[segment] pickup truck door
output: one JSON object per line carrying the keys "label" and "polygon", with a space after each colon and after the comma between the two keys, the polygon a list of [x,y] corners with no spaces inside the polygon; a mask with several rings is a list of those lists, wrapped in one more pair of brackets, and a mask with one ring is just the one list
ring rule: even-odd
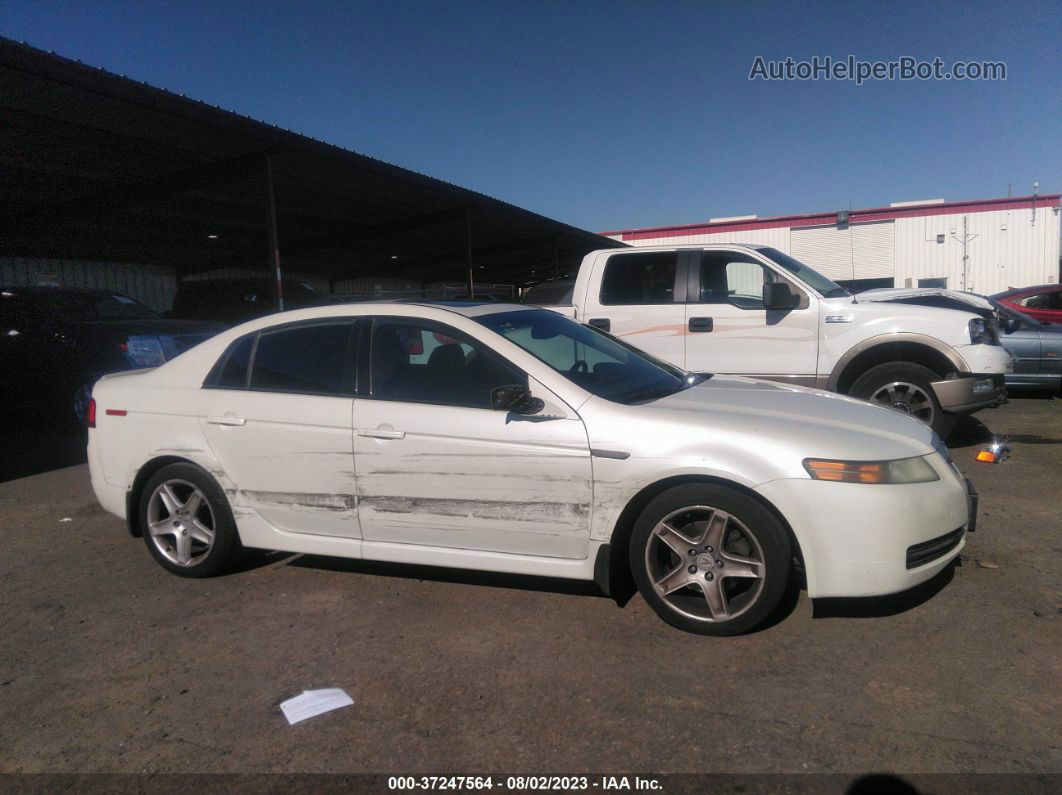
{"label": "pickup truck door", "polygon": [[[813,385],[816,372],[818,345],[818,302],[803,289],[745,251],[707,250],[689,253],[686,314],[686,368],[692,370],[766,377],[806,385]],[[761,293],[766,282],[784,281],[800,299],[799,307],[789,310],[765,310]]]}
{"label": "pickup truck door", "polygon": [[[450,326],[421,318],[381,316],[374,319],[366,351],[371,373],[360,381],[354,407],[355,451],[360,520],[368,558],[371,543],[406,544],[581,560],[588,555],[592,477],[589,441],[582,421],[573,409],[487,346]],[[529,386],[547,404],[541,413],[527,417],[489,408],[492,389],[519,383]]]}
{"label": "pickup truck door", "polygon": [[685,273],[678,268],[679,253],[674,251],[632,251],[610,254],[604,261],[598,259],[590,276],[590,290],[585,298],[580,319],[680,367],[686,367],[684,302],[686,285]]}

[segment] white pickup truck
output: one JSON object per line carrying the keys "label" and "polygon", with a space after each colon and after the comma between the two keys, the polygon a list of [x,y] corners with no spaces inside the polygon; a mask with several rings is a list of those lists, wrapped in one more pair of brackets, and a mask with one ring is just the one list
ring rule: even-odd
{"label": "white pickup truck", "polygon": [[898,303],[899,290],[855,296],[806,265],[776,249],[755,245],[724,244],[598,250],[585,255],[574,284],[571,306],[549,306],[688,370],[742,375],[840,392],[906,412],[928,423],[942,438],[950,432],[955,416],[998,405],[1005,400],[1004,375],[1013,369],[1012,357],[1000,345],[996,322],[971,312]]}

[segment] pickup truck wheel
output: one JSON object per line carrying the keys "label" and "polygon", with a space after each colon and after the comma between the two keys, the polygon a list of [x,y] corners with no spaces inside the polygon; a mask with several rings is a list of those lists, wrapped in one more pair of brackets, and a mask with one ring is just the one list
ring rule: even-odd
{"label": "pickup truck wheel", "polygon": [[664,621],[687,632],[709,635],[732,635],[746,632],[758,625],[774,610],[783,595],[790,572],[791,551],[788,536],[776,517],[761,504],[733,489],[715,485],[689,484],[670,489],[652,500],[637,521],[632,534],[629,553],[632,573],[643,598]]}
{"label": "pickup truck wheel", "polygon": [[930,384],[941,377],[928,368],[916,364],[895,362],[879,365],[870,369],[854,382],[849,394],[878,405],[905,413],[928,424],[941,438],[946,437],[954,425],[955,418],[943,411]]}
{"label": "pickup truck wheel", "polygon": [[185,463],[178,463],[164,467],[149,480],[141,493],[139,518],[143,537],[151,554],[162,567],[179,576],[194,578],[210,577],[220,573],[234,562],[242,550],[233,515],[223,490],[210,476],[197,466]]}

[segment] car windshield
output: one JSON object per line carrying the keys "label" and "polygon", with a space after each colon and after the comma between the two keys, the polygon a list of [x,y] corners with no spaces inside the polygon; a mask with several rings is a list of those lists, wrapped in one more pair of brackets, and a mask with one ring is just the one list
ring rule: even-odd
{"label": "car windshield", "polygon": [[759,253],[763,254],[779,265],[795,275],[799,279],[814,289],[826,298],[843,297],[851,295],[846,289],[838,285],[809,266],[790,256],[776,249],[768,247],[758,248]]}
{"label": "car windshield", "polygon": [[552,281],[540,283],[530,288],[523,298],[522,303],[533,305],[568,305],[572,303],[574,283],[570,281]]}
{"label": "car windshield", "polygon": [[1018,312],[1002,304],[993,298],[988,298],[989,301],[1000,316],[1016,322],[1017,326],[1026,325],[1036,328],[1043,326],[1042,322],[1030,316]]}
{"label": "car windshield", "polygon": [[65,320],[74,321],[158,319],[157,313],[133,299],[123,295],[106,293],[57,292],[53,294],[41,294],[39,302],[42,309]]}
{"label": "car windshield", "polygon": [[527,310],[486,314],[473,319],[519,346],[577,385],[596,395],[618,403],[631,404],[653,400],[673,394],[703,381],[707,375],[689,373],[590,327],[548,310]]}

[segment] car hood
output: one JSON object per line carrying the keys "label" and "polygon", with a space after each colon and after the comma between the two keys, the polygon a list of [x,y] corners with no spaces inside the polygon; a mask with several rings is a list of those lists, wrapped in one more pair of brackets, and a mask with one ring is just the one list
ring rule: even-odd
{"label": "car hood", "polygon": [[763,436],[774,441],[789,441],[807,451],[807,455],[865,460],[880,460],[930,454],[934,449],[934,435],[929,426],[900,412],[872,405],[864,401],[820,390],[741,377],[716,375],[698,385],[645,405],[658,414],[682,415],[681,421],[711,428],[741,429],[751,436]]}
{"label": "car hood", "polygon": [[984,297],[969,293],[941,288],[881,288],[858,293],[854,298],[857,303],[900,301],[913,298],[940,297],[959,303],[968,305],[978,310],[994,311],[992,304]]}

